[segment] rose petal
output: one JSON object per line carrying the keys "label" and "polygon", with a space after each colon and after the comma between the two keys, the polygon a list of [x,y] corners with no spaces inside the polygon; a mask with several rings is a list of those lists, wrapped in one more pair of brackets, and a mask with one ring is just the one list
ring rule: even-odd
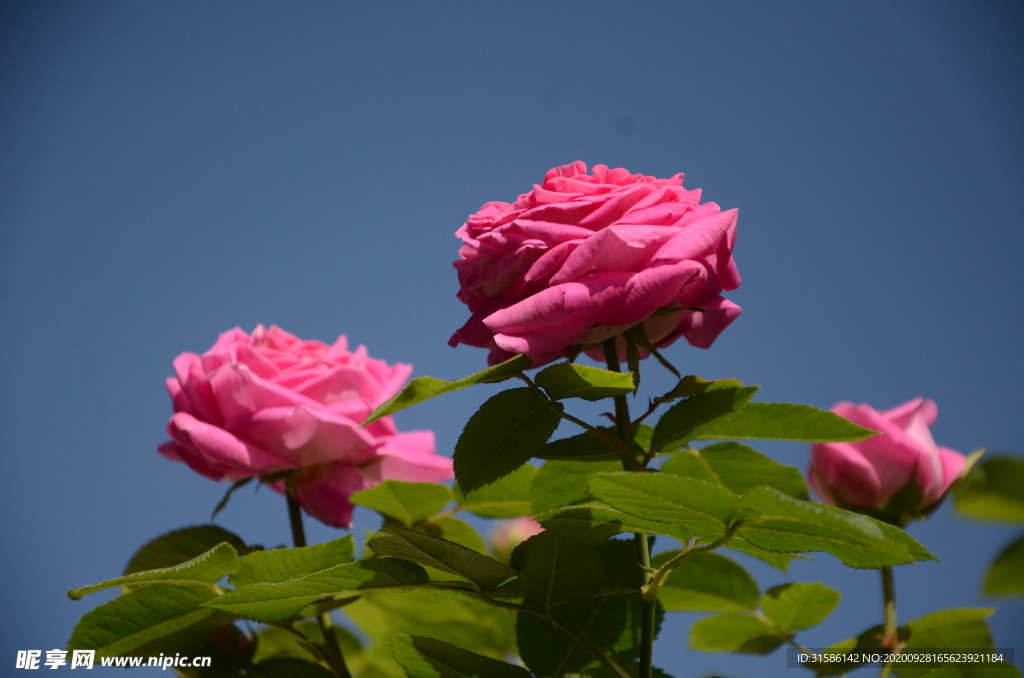
{"label": "rose petal", "polygon": [[389,438],[379,450],[380,460],[378,464],[364,467],[364,475],[379,473],[381,478],[400,480],[411,482],[443,482],[454,477],[451,459],[435,454],[435,440],[433,431],[409,431]]}
{"label": "rose petal", "polygon": [[305,397],[291,389],[283,387],[254,375],[244,364],[230,363],[222,366],[209,376],[208,380],[212,396],[224,421],[248,415],[262,409],[281,407],[293,407],[300,404],[317,405],[316,401]]}
{"label": "rose petal", "polygon": [[353,465],[364,463],[374,457],[374,449],[379,443],[355,421],[338,415],[324,408],[311,409],[305,406],[269,408],[227,422],[225,429],[239,439],[269,451],[299,467],[335,462]]}
{"label": "rose petal", "polygon": [[624,271],[637,272],[644,268],[655,251],[674,236],[676,229],[659,226],[622,226],[616,225],[605,229],[589,238],[574,250],[557,273],[551,279],[550,284],[554,285],[563,282],[576,279],[590,272],[605,273]]}
{"label": "rose petal", "polygon": [[733,209],[725,212],[715,213],[693,222],[683,228],[660,248],[652,260],[652,265],[661,262],[672,262],[693,259],[704,254],[717,247],[718,243],[735,227],[739,210]]}
{"label": "rose petal", "polygon": [[626,293],[626,285],[634,275],[625,272],[600,274],[581,280],[552,286],[522,301],[493,313],[483,321],[484,325],[496,334],[517,335],[545,329],[554,329],[568,322],[579,324],[579,318],[586,318],[586,330],[606,305],[618,303]]}
{"label": "rose petal", "polygon": [[915,419],[923,421],[925,427],[930,427],[936,422],[938,411],[934,401],[918,397],[889,410],[879,413],[884,417],[905,430],[910,429],[912,423]]}
{"label": "rose petal", "polygon": [[194,450],[206,462],[214,467],[239,469],[250,475],[263,475],[295,467],[296,465],[254,445],[241,440],[222,428],[205,423],[186,413],[177,413],[171,419],[168,430],[175,442],[188,450]]}
{"label": "rose petal", "polygon": [[[813,445],[812,451],[811,469],[835,496],[848,506],[861,509],[874,509],[883,503],[883,486],[875,467],[851,443],[825,443]],[[823,493],[819,493],[824,501],[828,497]]]}
{"label": "rose petal", "polygon": [[332,464],[304,469],[293,489],[295,499],[309,515],[332,527],[348,529],[352,527],[352,515],[355,507],[349,502],[349,497],[356,492],[370,487],[374,484],[366,480],[357,468],[344,465]]}
{"label": "rose petal", "polygon": [[914,476],[923,496],[932,496],[941,483],[941,462],[934,442],[923,441],[912,436],[881,414],[866,405],[855,406],[845,403],[832,410],[857,424],[880,431],[882,434],[853,444],[874,467],[882,483],[883,500],[887,501],[893,496]]}
{"label": "rose petal", "polygon": [[678,314],[678,323],[677,328],[663,339],[656,341],[655,345],[659,348],[667,347],[681,336],[685,337],[688,343],[697,348],[708,349],[717,338],[741,313],[741,307],[721,296],[714,300],[703,304],[704,312],[684,310]]}
{"label": "rose petal", "polygon": [[157,451],[164,457],[173,461],[185,463],[191,470],[215,481],[224,480],[225,472],[206,461],[191,445],[181,444],[174,441],[168,441],[157,447]]}
{"label": "rose petal", "polygon": [[963,472],[966,462],[966,457],[962,454],[954,450],[943,447],[937,447],[941,460],[943,481],[934,496],[933,501],[941,497],[960,476]]}

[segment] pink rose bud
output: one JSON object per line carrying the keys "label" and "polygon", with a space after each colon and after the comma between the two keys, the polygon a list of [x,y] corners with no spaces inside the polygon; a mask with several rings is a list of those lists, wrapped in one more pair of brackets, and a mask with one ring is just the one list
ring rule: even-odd
{"label": "pink rose bud", "polygon": [[616,336],[641,322],[648,338],[657,347],[666,347],[682,336],[695,347],[708,348],[741,311],[739,307],[721,296],[721,291],[737,289],[741,281],[732,257],[738,210],[721,211],[717,203],[700,203],[701,190],[684,190],[682,173],[665,180],[599,165],[590,174],[580,161],[548,171],[543,183],[511,203],[488,202],[455,233],[463,241],[456,267],[461,288],[458,295],[473,315],[449,340],[452,347],[460,343],[490,349],[489,362],[495,364],[520,353],[530,356],[535,366],[569,355],[574,344],[594,344]]}
{"label": "pink rose bud", "polygon": [[[421,482],[441,482],[453,477],[451,459],[435,455],[433,431],[398,432],[391,418],[386,416],[361,429],[360,425],[375,408],[400,390],[413,368],[406,364],[388,364],[369,357],[363,345],[350,353],[345,335],[330,346],[318,341],[303,341],[279,328],[259,325],[251,336],[238,328],[222,333],[215,345],[202,355],[183,353],[174,360],[176,376],[166,380],[175,413],[167,426],[171,440],[156,448],[164,457],[187,464],[192,470],[214,480],[235,480],[293,470],[299,471],[293,490],[296,501],[312,516],[333,527],[351,527],[353,507],[348,501],[349,495],[388,479]],[[285,491],[282,481],[271,485],[279,492]]]}
{"label": "pink rose bud", "polygon": [[904,524],[914,517],[920,517],[936,504],[963,471],[966,459],[959,452],[936,445],[929,429],[937,417],[937,406],[933,401],[918,398],[890,410],[877,413],[870,405],[841,402],[831,410],[859,425],[880,431],[878,435],[858,442],[826,443],[813,445],[808,478],[810,483],[824,503],[853,510],[873,513],[898,524]]}
{"label": "pink rose bud", "polygon": [[500,561],[508,562],[512,552],[519,544],[544,530],[542,526],[530,517],[523,517],[501,523],[492,533],[490,538],[493,549]]}

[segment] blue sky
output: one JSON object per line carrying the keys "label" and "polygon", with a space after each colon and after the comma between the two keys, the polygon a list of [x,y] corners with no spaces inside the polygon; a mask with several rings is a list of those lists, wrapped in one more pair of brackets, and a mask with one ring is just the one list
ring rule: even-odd
{"label": "blue sky", "polygon": [[[4,604],[12,621],[0,642],[0,662],[12,661],[16,649],[63,647],[75,620],[95,602],[68,602],[63,591],[117,574],[134,549],[160,532],[205,521],[224,489],[155,454],[171,409],[162,382],[178,352],[206,350],[223,329],[275,323],[301,336],[329,341],[342,333],[380,359],[414,363],[417,373],[452,378],[480,369],[486,352],[445,343],[467,314],[455,295],[456,228],[485,201],[515,199],[554,166],[580,159],[659,176],[685,172],[687,186],[740,213],[736,258],[745,283],[730,296],[744,312],[708,352],[676,344],[668,356],[687,372],[763,385],[760,398],[828,406],[843,399],[890,407],[922,394],[940,405],[935,439],[949,448],[1024,451],[1024,231],[1022,227],[1024,12],[1018,2],[385,3],[3,2],[0,7],[0,445]],[[977,595],[984,568],[1015,530],[967,523],[947,508],[910,530],[944,562],[901,568],[896,575],[902,620],[945,607],[990,605]],[[880,620],[876,573],[847,570],[826,556],[792,568],[790,579],[828,582],[846,594],[837,614],[802,640],[819,647],[860,632]],[[763,660],[685,651],[689,615],[666,624],[655,661],[678,678],[706,675],[793,675],[780,654]],[[218,520],[250,541],[273,545],[288,541],[284,505],[273,493],[242,491]],[[398,415],[401,429],[434,428],[446,454],[484,392],[463,392]],[[1024,646],[1024,605],[1004,602],[992,620],[999,646]],[[778,444],[763,448],[785,463],[805,466],[807,446]],[[644,376],[652,390],[669,382],[652,363]],[[787,578],[753,566],[764,589]],[[310,524],[311,539],[331,539],[334,531]]]}

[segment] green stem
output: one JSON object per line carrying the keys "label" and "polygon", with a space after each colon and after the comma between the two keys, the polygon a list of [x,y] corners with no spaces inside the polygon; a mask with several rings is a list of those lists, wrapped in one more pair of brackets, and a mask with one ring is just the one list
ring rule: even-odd
{"label": "green stem", "polygon": [[[329,652],[323,653],[334,672],[341,678],[352,678],[351,674],[348,669],[336,635],[333,629],[333,620],[329,611],[317,615],[317,620],[325,643]],[[286,495],[290,525],[295,547],[305,547],[307,543],[304,528],[301,508],[288,488]]]}
{"label": "green stem", "polygon": [[514,376],[523,381],[547,403],[548,407],[560,417],[578,425],[589,433],[599,437],[621,455],[626,454],[628,449],[619,438],[611,434],[607,429],[595,427],[566,412],[548,397],[546,393],[535,384],[527,375],[521,373]]}
{"label": "green stem", "polygon": [[[656,616],[656,597],[651,600],[641,597],[641,638],[639,678],[651,678],[652,672],[653,646]],[[624,469],[628,471],[640,471],[641,467],[633,451],[634,441],[627,395],[614,396],[616,425],[619,437],[627,449],[621,456]],[[634,537],[638,555],[638,561],[642,569],[644,588],[651,581],[650,550],[647,535],[636,533]],[[620,365],[614,338],[602,342],[604,355],[609,371],[621,372]]]}
{"label": "green stem", "polygon": [[[884,603],[884,619],[882,643],[887,650],[895,650],[898,639],[897,614],[896,605],[894,575],[891,567],[882,567],[881,571]],[[881,669],[880,678],[888,678],[894,669],[892,663],[885,663]]]}
{"label": "green stem", "polygon": [[295,547],[299,548],[307,545],[304,529],[303,520],[300,507],[293,497],[289,490],[286,495],[290,526]]}
{"label": "green stem", "polygon": [[688,545],[677,555],[661,565],[657,570],[652,571],[647,583],[642,589],[642,594],[645,599],[657,600],[658,588],[664,583],[674,570],[678,568],[691,554],[698,552],[707,552],[718,548],[727,544],[735,533],[742,525],[738,521],[728,528],[722,536],[713,542],[704,544]]}

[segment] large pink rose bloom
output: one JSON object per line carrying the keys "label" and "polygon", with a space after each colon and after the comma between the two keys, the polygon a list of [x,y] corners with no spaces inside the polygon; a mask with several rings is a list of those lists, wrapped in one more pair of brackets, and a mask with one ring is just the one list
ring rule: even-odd
{"label": "large pink rose bloom", "polygon": [[[917,398],[888,411],[878,412],[868,405],[842,402],[833,407],[832,411],[859,425],[880,431],[880,434],[859,442],[817,444],[813,446],[808,480],[824,503],[862,511],[891,511],[908,517],[931,508],[961,474],[965,465],[965,457],[957,451],[936,445],[929,428],[937,418],[937,407],[934,401]],[[894,497],[898,499],[899,506],[892,505]]]}
{"label": "large pink rose bloom", "polygon": [[701,190],[684,190],[682,173],[665,180],[599,165],[590,174],[580,161],[548,171],[542,184],[512,203],[488,202],[455,233],[463,241],[456,267],[461,288],[458,296],[473,314],[450,340],[452,347],[460,343],[489,349],[491,365],[521,353],[531,357],[535,366],[566,356],[574,344],[594,344],[618,335],[632,326],[642,322],[648,338],[657,347],[667,346],[682,336],[692,345],[707,349],[740,312],[739,307],[721,296],[722,290],[734,290],[741,281],[732,258],[738,210],[721,211],[717,203],[700,203]]}
{"label": "large pink rose bloom", "polygon": [[[268,330],[260,324],[251,335],[238,328],[222,333],[213,347],[202,355],[183,353],[174,360],[176,376],[166,380],[175,413],[167,426],[172,440],[157,448],[164,457],[185,463],[196,472],[214,480],[233,480],[299,469],[293,495],[306,512],[332,527],[350,527],[353,508],[347,497],[387,479],[438,483],[453,477],[451,459],[434,455],[433,431],[398,432],[390,417],[381,418],[364,428],[359,428],[370,412],[401,389],[412,368],[402,363],[389,366],[383,361],[370,358],[362,345],[350,353],[345,335],[329,346],[319,341],[303,341],[273,325]],[[271,485],[283,493],[283,482]]]}

